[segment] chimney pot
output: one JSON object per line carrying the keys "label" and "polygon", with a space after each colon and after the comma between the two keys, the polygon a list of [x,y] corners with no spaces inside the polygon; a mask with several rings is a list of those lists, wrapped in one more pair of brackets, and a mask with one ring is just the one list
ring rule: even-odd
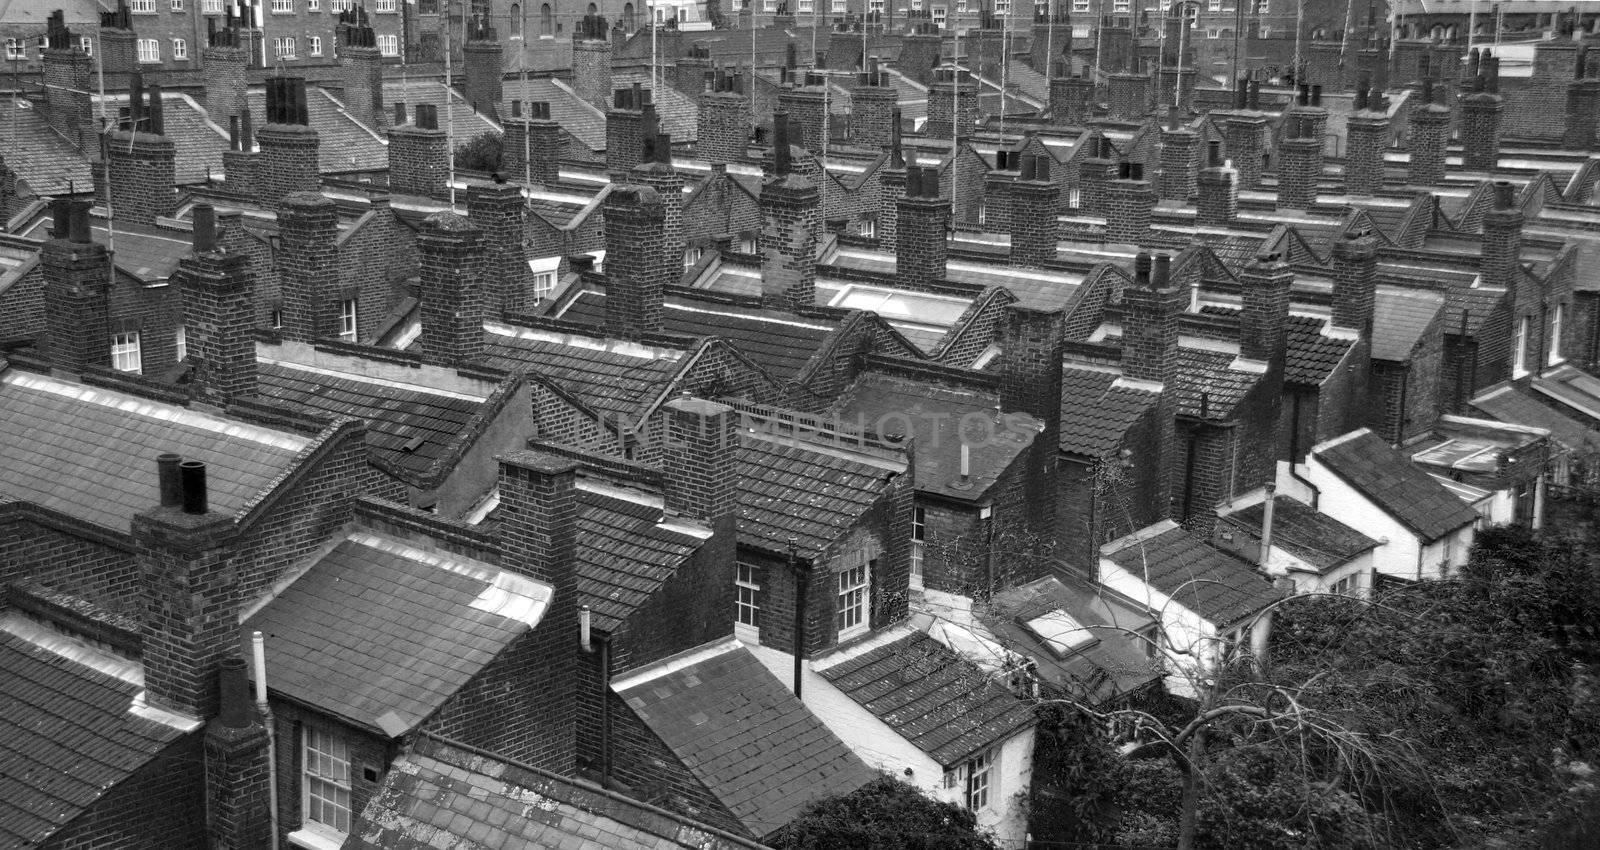
{"label": "chimney pot", "polygon": [[197,204],[193,212],[193,250],[197,253],[206,253],[216,250],[215,209],[209,204]]}
{"label": "chimney pot", "polygon": [[183,500],[183,492],[179,469],[182,457],[174,453],[164,453],[157,457],[160,506],[166,508],[181,507]]}
{"label": "chimney pot", "polygon": [[87,201],[72,201],[71,205],[70,230],[70,240],[75,243],[82,244],[90,244],[93,240],[89,220],[89,211],[91,207],[91,203]]}
{"label": "chimney pot", "polygon": [[180,462],[179,467],[182,490],[182,508],[184,513],[198,515],[208,513],[208,499],[206,473],[206,464],[200,461],[189,460]]}
{"label": "chimney pot", "polygon": [[219,719],[222,726],[233,729],[241,729],[250,726],[250,702],[245,672],[246,666],[245,661],[236,655],[224,656],[220,663],[219,679],[220,715]]}
{"label": "chimney pot", "polygon": [[1152,258],[1149,252],[1141,251],[1136,254],[1134,267],[1135,271],[1135,285],[1147,288],[1151,281]]}

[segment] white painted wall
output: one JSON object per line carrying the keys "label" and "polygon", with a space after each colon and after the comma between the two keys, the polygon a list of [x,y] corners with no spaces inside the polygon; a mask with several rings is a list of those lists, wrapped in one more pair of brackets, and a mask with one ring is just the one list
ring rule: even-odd
{"label": "white painted wall", "polygon": [[1203,667],[1208,667],[1220,656],[1221,646],[1216,625],[1144,581],[1142,577],[1129,572],[1107,557],[1100,560],[1100,582],[1110,590],[1158,612],[1164,637],[1163,649],[1169,669],[1175,670],[1166,677],[1166,687],[1173,693],[1190,697],[1198,696],[1191,680]]}

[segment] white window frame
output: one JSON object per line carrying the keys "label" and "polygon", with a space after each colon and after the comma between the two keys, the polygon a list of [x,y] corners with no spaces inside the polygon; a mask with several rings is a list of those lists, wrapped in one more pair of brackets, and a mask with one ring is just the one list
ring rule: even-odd
{"label": "white window frame", "polygon": [[130,10],[133,14],[156,14],[156,0],[130,0],[129,6]]}
{"label": "white window frame", "polygon": [[754,639],[759,636],[760,598],[761,587],[757,567],[739,561],[736,565],[736,621],[736,633]]}
{"label": "white window frame", "polygon": [[870,604],[871,564],[864,553],[859,553],[859,562],[835,574],[835,623],[838,641],[843,641],[865,633],[870,626]]}
{"label": "white window frame", "polygon": [[379,34],[376,38],[382,56],[399,56],[397,36],[392,34]]}
{"label": "white window frame", "polygon": [[859,232],[863,238],[871,239],[876,238],[876,219],[870,218],[865,218],[860,221]]}
{"label": "white window frame", "polygon": [[90,36],[80,36],[80,47],[87,56],[93,57],[94,53],[94,39]]}
{"label": "white window frame", "polygon": [[186,39],[181,38],[172,38],[172,58],[175,60],[187,60],[188,56]]}
{"label": "white window frame", "polygon": [[136,329],[124,329],[113,333],[111,343],[111,354],[113,368],[119,371],[137,373],[142,372],[142,350],[140,332]]}
{"label": "white window frame", "polygon": [[685,270],[691,269],[700,262],[704,255],[704,250],[700,247],[690,247],[685,250],[683,257],[683,265]]}
{"label": "white window frame", "polygon": [[914,507],[913,512],[910,551],[910,587],[920,590],[924,587],[924,581],[926,546],[926,512],[924,507]]}
{"label": "white window frame", "polygon": [[202,0],[202,14],[223,14],[222,0]]}
{"label": "white window frame", "polygon": [[1561,341],[1562,327],[1564,320],[1564,304],[1556,303],[1553,309],[1549,331],[1550,335],[1549,344],[1547,350],[1547,363],[1552,366],[1562,363],[1565,359],[1561,352]]}
{"label": "white window frame", "polygon": [[6,59],[9,61],[20,61],[26,59],[26,42],[20,39],[14,38],[7,38],[5,47],[6,51]]}
{"label": "white window frame", "polygon": [[180,13],[185,10],[184,0],[171,0],[171,11]]}
{"label": "white window frame", "polygon": [[273,38],[274,50],[274,54],[277,59],[285,59],[292,60],[297,58],[296,52],[297,50],[296,38],[293,36],[283,36]]}
{"label": "white window frame", "polygon": [[307,0],[306,5],[306,10],[309,12],[318,12],[322,10],[320,6],[321,0]]}
{"label": "white window frame", "polygon": [[322,39],[318,36],[308,36],[308,55],[316,57],[322,55]]}
{"label": "white window frame", "polygon": [[175,359],[179,362],[183,361],[188,355],[188,349],[186,327],[181,324],[175,328],[174,340],[175,344]]}
{"label": "white window frame", "polygon": [[271,0],[270,13],[276,15],[281,15],[294,14],[294,0]]}
{"label": "white window frame", "polygon": [[1335,594],[1350,596],[1359,596],[1360,578],[1359,573],[1352,573],[1335,582],[1330,586],[1328,592]]}
{"label": "white window frame", "polygon": [[1513,378],[1519,378],[1528,375],[1526,352],[1529,335],[1529,320],[1527,316],[1517,317],[1513,343]]}
{"label": "white window frame", "polygon": [[832,0],[831,5],[831,14],[845,14],[847,11],[847,0]]}
{"label": "white window frame", "polygon": [[161,62],[160,51],[160,39],[138,39],[136,44],[138,63],[152,64]]}
{"label": "white window frame", "polygon": [[338,335],[341,340],[352,343],[356,342],[358,338],[358,302],[356,298],[341,300],[339,307],[340,311],[339,316],[340,329]]}
{"label": "white window frame", "polygon": [[534,272],[532,276],[532,293],[536,303],[551,297],[556,287],[557,279],[557,271],[550,271]]}
{"label": "white window frame", "polygon": [[775,13],[778,7],[777,0],[764,0],[763,11],[767,13]]}
{"label": "white window frame", "polygon": [[935,26],[941,28],[945,27],[948,17],[947,6],[938,5],[940,6],[933,6],[931,10],[931,19]]}
{"label": "white window frame", "polygon": [[[302,738],[301,809],[304,828],[321,835],[342,840],[348,833],[353,819],[351,763],[348,741],[327,728],[308,723],[304,725]],[[341,791],[345,801],[339,801]]]}
{"label": "white window frame", "polygon": [[993,7],[994,14],[998,17],[1005,17],[1010,15],[1010,0],[994,0]]}
{"label": "white window frame", "polygon": [[275,309],[270,312],[269,323],[270,328],[274,330],[280,330],[283,326],[283,311],[280,309]]}
{"label": "white window frame", "polygon": [[985,750],[974,755],[963,767],[963,771],[965,781],[964,802],[968,809],[975,812],[985,809],[992,799],[994,765],[995,759],[993,750]]}
{"label": "white window frame", "polygon": [[397,11],[397,5],[396,0],[375,0],[374,7],[374,11],[378,13],[392,14]]}
{"label": "white window frame", "polygon": [[884,0],[869,0],[868,8],[870,12],[882,13],[885,9],[885,4]]}
{"label": "white window frame", "polygon": [[815,0],[797,0],[796,9],[797,14],[813,14],[815,7]]}

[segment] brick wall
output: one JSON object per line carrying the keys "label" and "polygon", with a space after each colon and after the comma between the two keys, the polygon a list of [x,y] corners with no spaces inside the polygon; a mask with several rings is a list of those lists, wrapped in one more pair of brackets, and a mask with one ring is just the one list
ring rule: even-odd
{"label": "brick wall", "polygon": [[685,202],[684,215],[684,240],[687,245],[704,245],[724,235],[737,238],[742,234],[757,234],[762,224],[760,209],[756,199],[726,175],[726,170],[714,164],[712,173]]}
{"label": "brick wall", "polygon": [[207,251],[194,253],[180,261],[178,272],[174,276],[183,304],[183,323],[192,370],[191,385],[196,398],[222,407],[235,398],[255,395],[257,390],[255,341],[252,329],[257,325],[252,297],[254,285],[248,269],[248,258],[243,255]]}
{"label": "brick wall", "polygon": [[939,68],[933,72],[933,78],[928,87],[928,113],[924,128],[924,137],[950,140],[957,131],[963,140],[971,135],[977,115],[978,87],[975,79],[965,69]]}
{"label": "brick wall", "polygon": [[1148,181],[1141,179],[1128,178],[1110,181],[1105,190],[1106,237],[1109,242],[1125,244],[1140,244],[1147,238],[1156,197]]}
{"label": "brick wall", "polygon": [[1058,239],[1055,206],[1057,189],[1046,177],[1038,177],[1036,171],[1036,179],[1022,180],[1014,185],[1011,194],[1010,232],[1011,236],[1011,262],[1015,265],[1039,267],[1056,256]]}
{"label": "brick wall", "polygon": [[611,69],[612,47],[609,38],[575,38],[572,47],[572,72],[573,88],[580,98],[598,108],[604,109],[610,106],[612,97],[612,78]]}
{"label": "brick wall", "polygon": [[[342,100],[350,114],[369,128],[378,129],[389,122],[384,108],[381,69],[382,57],[377,47],[360,46],[341,43],[338,47],[339,58],[343,66],[343,85]],[[471,79],[471,67],[469,63],[468,73],[469,83]]]}
{"label": "brick wall", "polygon": [[41,263],[43,267],[45,312],[50,334],[49,354],[54,365],[78,372],[88,366],[110,366],[110,300],[108,291],[109,253],[103,245],[87,241],[79,242],[59,237],[46,242],[41,251]]}
{"label": "brick wall", "polygon": [[340,301],[347,297],[345,283],[339,279],[339,253],[336,248],[338,212],[334,202],[318,194],[304,193],[287,196],[279,214],[280,238],[277,260],[283,301],[283,335],[285,339],[307,342],[339,334]]}
{"label": "brick wall", "polygon": [[466,96],[474,109],[493,118],[497,118],[503,94],[503,47],[498,41],[487,39],[469,39],[463,47]]}
{"label": "brick wall", "polygon": [[1315,203],[1322,164],[1322,140],[1320,136],[1298,136],[1284,139],[1280,144],[1277,166],[1278,186],[1278,205],[1282,208],[1303,210],[1308,209]]}
{"label": "brick wall", "polygon": [[115,541],[108,537],[97,539],[73,532],[75,527],[59,528],[39,522],[27,512],[17,510],[21,503],[0,501],[0,586],[25,579],[84,598],[105,610],[121,614],[135,614],[140,610],[138,573],[134,566],[132,552],[125,541]]}
{"label": "brick wall", "polygon": [[44,276],[42,266],[35,264],[13,280],[0,294],[0,326],[5,329],[0,335],[3,339],[36,339],[45,334],[48,326],[45,313]]}
{"label": "brick wall", "polygon": [[242,115],[247,108],[246,93],[248,56],[245,48],[229,46],[206,47],[202,52],[203,101],[207,111],[214,121],[225,126],[229,117]]}
{"label": "brick wall", "polygon": [[[357,338],[360,343],[371,344],[392,314],[397,302],[408,293],[404,283],[417,271],[419,260],[415,230],[400,221],[391,208],[387,197],[379,196],[370,201],[371,211],[344,232],[336,250],[339,267],[337,293],[343,298],[355,297],[357,301]],[[287,263],[288,259],[280,247],[281,262]]]}
{"label": "brick wall", "polygon": [[1445,151],[1449,140],[1452,115],[1449,108],[1435,103],[1420,102],[1410,113],[1408,182],[1421,186],[1434,186],[1442,182],[1445,171]]}
{"label": "brick wall", "polygon": [[198,850],[206,846],[200,736],[192,733],[172,743],[126,779],[106,791],[89,808],[39,845],[42,850],[95,850],[106,848]]}
{"label": "brick wall", "polygon": [[1227,155],[1237,173],[1236,182],[1240,189],[1254,189],[1259,183],[1266,162],[1268,126],[1266,116],[1258,112],[1241,112],[1227,115],[1224,124]]}
{"label": "brick wall", "polygon": [[46,117],[52,129],[81,150],[90,150],[96,146],[95,134],[97,130],[91,100],[93,61],[79,49],[59,49],[45,48],[43,52],[44,57],[42,74],[46,101]]}
{"label": "brick wall", "polygon": [[824,88],[820,85],[799,85],[782,89],[778,96],[779,108],[790,115],[791,143],[814,153],[822,152],[827,116],[824,106]]}
{"label": "brick wall", "polygon": [[483,232],[455,213],[445,212],[431,215],[423,222],[418,240],[420,260],[420,314],[422,327],[420,339],[425,363],[445,366],[463,365],[482,353],[484,342],[485,293],[481,290],[485,279],[486,251]]}
{"label": "brick wall", "polygon": [[466,196],[468,215],[472,222],[484,235],[484,269],[486,275],[482,292],[485,317],[496,318],[504,311],[523,312],[531,307],[530,276],[524,244],[526,224],[525,219],[525,205],[521,187],[513,183],[500,184],[476,182],[468,186]]}
{"label": "brick wall", "polygon": [[895,246],[897,278],[902,285],[923,286],[943,279],[946,271],[948,247],[947,236],[951,214],[951,203],[944,198],[934,195],[927,184],[932,181],[925,169],[913,179],[909,177],[906,195],[897,202]]}
{"label": "brick wall", "polygon": [[606,225],[606,328],[608,333],[626,339],[639,339],[643,334],[660,332],[663,326],[663,295],[666,282],[662,264],[665,210],[659,194],[648,186],[624,185],[613,189],[603,203]]}
{"label": "brick wall", "polygon": [[1147,74],[1124,73],[1115,73],[1108,76],[1107,83],[1108,103],[1111,118],[1126,120],[1140,120],[1149,113],[1151,81]]}
{"label": "brick wall", "polygon": [[1165,129],[1161,131],[1160,173],[1157,182],[1157,192],[1160,198],[1183,201],[1193,197],[1197,190],[1197,178],[1200,161],[1200,135],[1186,128],[1175,129]]}
{"label": "brick wall", "polygon": [[448,194],[447,182],[450,168],[448,142],[446,132],[436,127],[426,128],[412,124],[391,127],[388,132],[389,185],[392,193],[427,197],[441,197]]}
{"label": "brick wall", "polygon": [[1462,100],[1460,133],[1463,147],[1464,166],[1469,169],[1480,170],[1492,170],[1498,163],[1501,119],[1504,111],[1504,101],[1500,96],[1482,91],[1468,96]]}
{"label": "brick wall", "polygon": [[559,123],[545,118],[531,119],[511,119],[504,122],[502,167],[513,179],[525,176],[532,185],[552,185],[559,178],[559,163],[564,154],[564,131]]}
{"label": "brick wall", "polygon": [[320,142],[316,131],[307,126],[294,124],[266,124],[257,131],[259,150],[258,196],[261,203],[274,208],[288,195],[298,192],[313,192],[319,188],[319,152]]}
{"label": "brick wall", "polygon": [[[380,786],[383,775],[397,753],[397,748],[377,734],[349,726],[327,716],[281,700],[272,703],[276,747],[279,847],[292,847],[286,836],[304,827],[303,798],[304,730],[309,726],[325,730],[345,741],[349,747],[350,801],[352,817],[361,812]],[[365,774],[368,767],[377,773],[370,781]]]}
{"label": "brick wall", "polygon": [[740,91],[707,92],[700,98],[696,141],[696,153],[699,158],[714,163],[725,163],[744,159],[751,136],[751,114],[748,100]]}
{"label": "brick wall", "polygon": [[142,132],[116,131],[109,135],[107,151],[109,156],[111,201],[119,220],[153,225],[157,217],[171,215],[176,205],[175,180],[176,146],[166,137]]}
{"label": "brick wall", "polygon": [[1078,126],[1086,123],[1091,115],[1094,97],[1094,85],[1091,80],[1083,77],[1069,77],[1058,75],[1049,82],[1049,108],[1057,123]]}
{"label": "brick wall", "polygon": [[871,148],[889,145],[892,133],[894,109],[897,103],[897,90],[887,85],[859,85],[851,91],[851,111],[849,117],[850,137],[853,142],[861,146]]}
{"label": "brick wall", "polygon": [[820,195],[815,182],[780,168],[777,174],[763,182],[760,197],[763,224],[760,237],[760,249],[764,256],[762,272],[762,298],[764,304],[790,310],[815,304],[816,246],[820,230]]}

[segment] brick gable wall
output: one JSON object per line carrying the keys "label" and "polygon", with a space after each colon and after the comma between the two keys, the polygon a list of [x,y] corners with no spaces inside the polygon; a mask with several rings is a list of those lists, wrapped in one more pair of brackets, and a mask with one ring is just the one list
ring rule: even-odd
{"label": "brick gable wall", "polygon": [[206,846],[200,735],[196,732],[174,742],[126,779],[111,788],[90,807],[40,845],[40,850],[99,850],[103,848],[125,848],[129,850],[198,850]]}

